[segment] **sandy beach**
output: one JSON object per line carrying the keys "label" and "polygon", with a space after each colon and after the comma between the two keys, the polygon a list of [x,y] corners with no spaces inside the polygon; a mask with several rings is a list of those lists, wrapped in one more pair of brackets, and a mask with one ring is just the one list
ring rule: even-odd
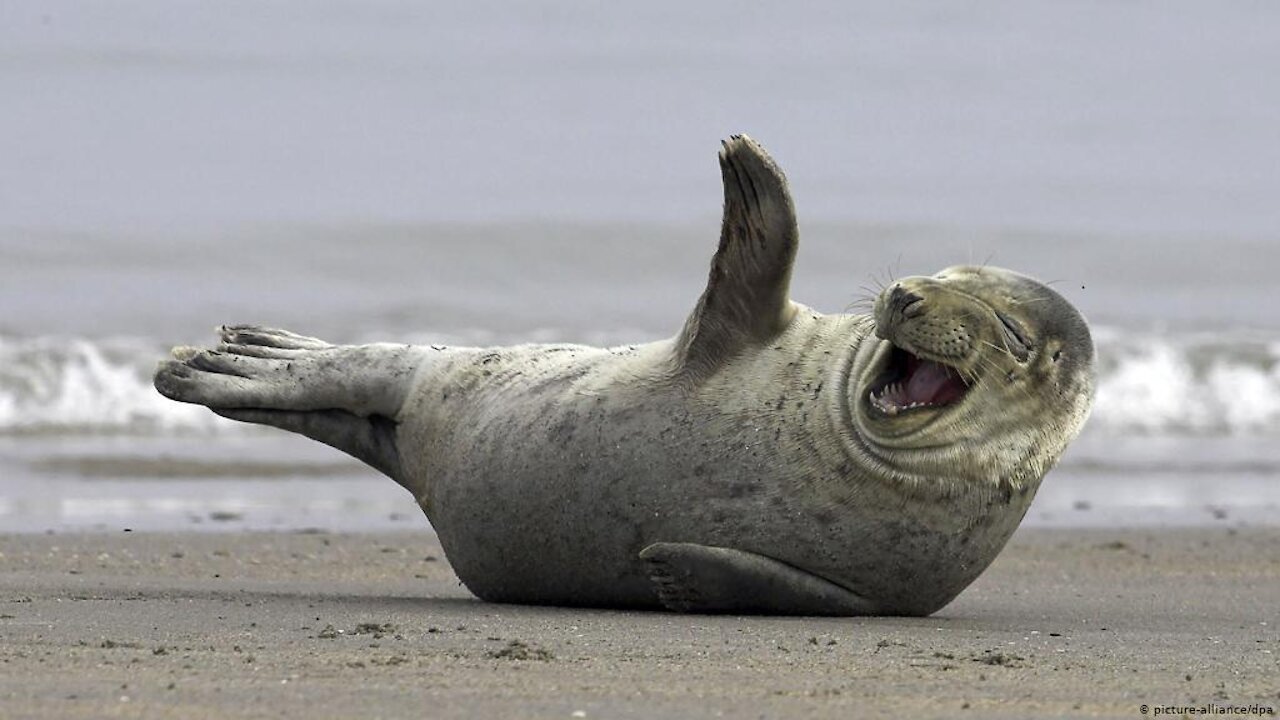
{"label": "sandy beach", "polygon": [[0,537],[0,701],[5,718],[218,717],[392,718],[397,717],[645,718],[660,717],[1137,717],[1171,706],[1280,708],[1280,529],[1022,530],[987,573],[949,607],[930,618],[767,618],[620,612],[496,605],[479,602],[460,587],[432,534],[154,534],[146,533],[14,535]]}

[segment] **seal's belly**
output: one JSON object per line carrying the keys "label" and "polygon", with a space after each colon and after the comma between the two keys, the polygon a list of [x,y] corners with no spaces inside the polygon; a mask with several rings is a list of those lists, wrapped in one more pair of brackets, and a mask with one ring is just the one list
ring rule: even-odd
{"label": "seal's belly", "polygon": [[[588,406],[568,409],[550,407],[530,417],[490,418],[484,431],[468,430],[467,449],[429,463],[433,480],[428,514],[458,575],[471,590],[484,599],[571,604],[655,606],[658,601],[637,554],[641,549],[688,523],[681,515],[681,506],[703,504],[700,498],[690,495],[690,469],[679,445],[665,446],[646,429],[655,418],[635,410],[620,417]],[[692,539],[691,527],[677,533]]]}
{"label": "seal's belly", "polygon": [[[888,506],[834,507],[803,491],[793,464],[753,452],[740,435],[719,427],[714,438],[682,424],[682,418],[636,408],[608,419],[588,415],[581,431],[566,436],[566,415],[544,414],[542,422],[502,422],[485,432],[468,431],[469,449],[438,463],[429,515],[459,576],[474,593],[487,600],[590,605],[654,606],[658,600],[638,554],[654,542],[686,542],[745,550],[778,559],[895,606],[920,602],[943,603],[969,583],[995,554],[978,529],[959,537],[936,531]],[[710,421],[684,420],[696,426]]]}

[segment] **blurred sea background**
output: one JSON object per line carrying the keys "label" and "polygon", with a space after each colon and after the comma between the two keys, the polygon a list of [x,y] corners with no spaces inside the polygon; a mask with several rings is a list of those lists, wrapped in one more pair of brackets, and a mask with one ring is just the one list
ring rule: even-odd
{"label": "blurred sea background", "polygon": [[1091,319],[1099,354],[1100,386],[1091,424],[1042,487],[1027,522],[1037,526],[1277,524],[1280,511],[1280,4],[1266,3],[1125,2],[817,3],[813,4],[331,1],[48,1],[0,4],[0,427],[0,532],[76,529],[307,530],[422,528],[425,522],[406,492],[345,456],[297,436],[220,421],[205,409],[165,401],[150,388],[150,372],[171,344],[208,344],[218,323],[255,321],[341,342],[385,340],[477,345],[540,341],[628,344],[674,334],[701,291],[717,239],[721,189],[715,156],[721,136],[747,131],[768,147],[790,176],[803,235],[792,295],[823,312],[841,312],[887,279],[973,261],[1010,267],[1050,281]]}

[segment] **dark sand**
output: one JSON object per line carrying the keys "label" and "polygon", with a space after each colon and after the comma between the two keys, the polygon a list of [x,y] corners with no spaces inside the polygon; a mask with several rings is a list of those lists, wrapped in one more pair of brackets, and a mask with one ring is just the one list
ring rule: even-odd
{"label": "dark sand", "polygon": [[1202,530],[1023,531],[976,585],[934,617],[837,619],[690,616],[491,605],[477,602],[459,585],[430,534],[100,534],[0,536],[0,716],[5,718],[208,717],[398,718],[403,717],[649,718],[654,717],[1142,717],[1141,705],[1262,705],[1280,710],[1280,529]]}

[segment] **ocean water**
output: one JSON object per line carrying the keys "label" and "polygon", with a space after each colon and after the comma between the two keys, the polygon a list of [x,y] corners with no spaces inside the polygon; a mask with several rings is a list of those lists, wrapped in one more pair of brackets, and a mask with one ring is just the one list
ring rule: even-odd
{"label": "ocean water", "polygon": [[170,345],[208,343],[221,322],[259,322],[343,342],[386,340],[463,344],[564,341],[610,344],[652,340],[675,333],[700,292],[719,229],[718,138],[745,130],[765,143],[789,174],[801,219],[802,244],[792,295],[824,313],[847,310],[888,279],[973,261],[1010,267],[1050,281],[1090,318],[1099,354],[1098,404],[1084,434],[1045,482],[1027,521],[1040,526],[1280,523],[1280,325],[1276,277],[1280,258],[1280,5],[1137,2],[1130,3],[816,4],[745,11],[736,4],[426,4],[403,2],[164,3],[51,2],[0,7],[0,192],[0,529],[378,529],[425,526],[406,492],[335,451],[278,431],[240,426],[155,394],[148,375]]}

